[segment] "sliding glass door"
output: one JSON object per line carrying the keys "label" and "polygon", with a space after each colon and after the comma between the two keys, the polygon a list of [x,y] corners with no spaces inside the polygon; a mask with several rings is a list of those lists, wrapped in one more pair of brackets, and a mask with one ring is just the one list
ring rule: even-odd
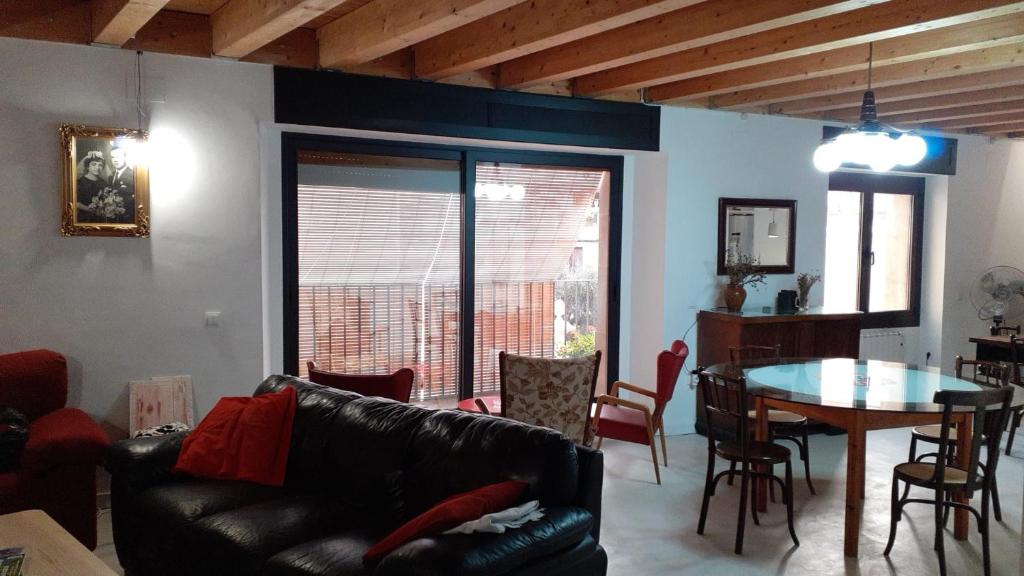
{"label": "sliding glass door", "polygon": [[607,349],[606,307],[600,303],[606,299],[606,250],[602,250],[602,222],[607,233],[607,210],[600,209],[607,203],[611,173],[609,169],[486,161],[475,163],[475,223],[474,396],[499,391],[498,352],[548,358],[580,356]]}
{"label": "sliding glass door", "polygon": [[283,232],[284,236],[285,369],[305,377],[307,361],[341,373],[383,374],[408,366],[416,371],[414,399],[458,398],[497,392],[499,351],[542,357],[569,357],[603,351],[602,375],[617,376],[618,268],[621,158],[414,146],[285,134]]}

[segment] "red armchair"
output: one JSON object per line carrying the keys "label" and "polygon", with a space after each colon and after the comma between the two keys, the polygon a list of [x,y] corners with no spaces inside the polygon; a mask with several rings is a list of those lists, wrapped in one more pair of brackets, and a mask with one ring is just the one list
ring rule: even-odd
{"label": "red armchair", "polygon": [[65,407],[67,396],[67,365],[63,356],[47,349],[0,355],[0,406],[10,406],[25,414],[30,421],[29,436],[17,468],[12,471],[0,474],[0,514],[29,509],[42,509],[89,549],[96,548],[96,468],[103,460],[110,442],[108,437],[90,417],[79,409]]}
{"label": "red armchair", "polygon": [[307,362],[309,380],[315,383],[334,388],[355,392],[362,395],[389,398],[405,403],[409,402],[416,372],[409,368],[402,368],[389,375],[349,375],[321,370],[315,361],[311,360]]}
{"label": "red armchair", "polygon": [[[664,430],[663,416],[666,405],[672,398],[677,380],[689,352],[686,344],[679,339],[672,343],[670,350],[664,350],[657,356],[656,391],[620,381],[613,383],[610,395],[602,395],[597,398],[595,412],[593,420],[599,448],[603,439],[608,438],[642,444],[650,446],[657,483],[660,485],[660,473],[654,437],[656,432],[660,432],[661,442],[664,463],[667,467],[667,453]],[[619,398],[621,388],[653,399],[654,405],[653,414],[646,404]]]}

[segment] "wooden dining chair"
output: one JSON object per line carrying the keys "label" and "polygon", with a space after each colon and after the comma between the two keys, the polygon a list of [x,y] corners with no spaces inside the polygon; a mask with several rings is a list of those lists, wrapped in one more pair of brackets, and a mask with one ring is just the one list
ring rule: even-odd
{"label": "wooden dining chair", "polygon": [[[1009,343],[1010,349],[1011,370],[1010,379],[1013,384],[1019,386],[1024,386],[1021,376],[1021,365],[1024,360],[1024,350],[1020,349],[1024,345],[1024,341],[1015,335],[1011,334]],[[1022,418],[1024,418],[1024,405],[1013,410],[1009,427],[1005,454],[1010,455],[1017,429],[1021,426]]]}
{"label": "wooden dining chair", "polygon": [[[660,434],[663,462],[667,467],[667,453],[663,417],[666,405],[672,398],[678,378],[689,352],[687,345],[682,340],[675,340],[669,350],[662,350],[657,357],[656,382],[655,391],[622,381],[613,382],[611,393],[597,396],[593,423],[599,449],[604,438],[650,445],[657,484],[661,484],[657,451],[654,439],[655,432]],[[653,399],[654,404],[653,413],[647,405],[619,397],[622,389]]]}
{"label": "wooden dining chair", "polygon": [[[811,478],[809,466],[809,443],[808,436],[809,422],[805,416],[784,410],[768,409],[769,439],[787,440],[795,444],[798,448],[799,457],[803,462],[805,470],[805,479],[811,494],[816,494]],[[773,346],[757,346],[729,347],[730,359],[733,364],[778,364],[781,359],[781,345]],[[756,419],[756,410],[750,410],[750,418]],[[728,483],[732,484],[732,477]]]}
{"label": "wooden dining chair", "polygon": [[589,356],[561,359],[532,357],[509,354],[503,351],[499,353],[499,370],[501,393],[501,416],[534,425],[551,428],[560,432],[578,444],[588,446],[592,443],[591,409],[601,358],[600,350]]}
{"label": "wooden dining chair", "polygon": [[[944,457],[935,458],[935,463],[911,461],[899,464],[894,469],[892,484],[890,534],[884,553],[887,557],[893,548],[898,524],[901,520],[903,507],[910,503],[926,503],[934,506],[935,537],[934,547],[938,557],[941,576],[946,574],[943,534],[947,508],[966,509],[977,518],[982,539],[984,575],[989,576],[991,571],[989,524],[989,505],[1000,454],[999,441],[1009,418],[1013,388],[1003,387],[971,391],[944,390],[935,393],[933,402],[942,406],[938,454],[947,454],[953,430],[953,406],[973,408],[973,424],[970,430],[956,430],[957,434],[970,433],[974,441],[969,455],[961,455],[962,466],[951,466]],[[900,497],[898,484],[902,482],[934,491],[934,499]],[[969,498],[979,489],[982,495],[980,512],[969,504]],[[955,494],[966,496],[968,503],[954,501],[948,497]],[[983,464],[980,456],[984,446],[986,459]],[[998,409],[989,409],[994,405],[998,405]]]}
{"label": "wooden dining chair", "polygon": [[365,396],[372,396],[388,398],[407,403],[409,402],[416,372],[409,368],[401,368],[392,374],[372,375],[361,375],[345,374],[321,370],[313,359],[306,363],[309,374],[309,380],[314,383],[342,390],[352,391]]}
{"label": "wooden dining chair", "polygon": [[[739,513],[734,552],[742,555],[744,531],[749,491],[750,511],[755,524],[759,524],[756,501],[756,483],[751,479],[764,478],[771,482],[780,484],[787,511],[788,528],[795,546],[800,546],[794,527],[793,514],[792,468],[789,448],[770,442],[760,442],[750,438],[750,420],[748,416],[748,399],[745,378],[712,373],[698,367],[697,371],[707,424],[708,458],[705,486],[697,533],[703,535],[711,497],[719,480],[724,476],[733,477],[737,472],[731,468],[715,474],[715,463],[717,458],[741,465],[741,480]],[[785,464],[785,480],[780,479],[771,472],[773,465]]]}
{"label": "wooden dining chair", "polygon": [[[997,389],[1009,386],[1010,366],[1000,362],[977,360],[966,360],[959,356],[955,356],[955,374],[956,378],[970,381],[987,388]],[[916,426],[912,431],[908,461],[919,462],[927,458],[937,457],[941,452],[929,452],[921,455],[917,455],[917,446],[918,442],[938,445],[941,437],[941,424]],[[955,426],[950,432],[951,441],[947,447],[945,457],[948,463],[952,463],[954,458],[957,435],[957,430]],[[993,478],[993,507],[994,515],[997,521],[1002,520],[998,491],[995,478]],[[907,498],[911,485],[907,483],[902,497]],[[986,442],[988,438],[982,438],[982,442]]]}

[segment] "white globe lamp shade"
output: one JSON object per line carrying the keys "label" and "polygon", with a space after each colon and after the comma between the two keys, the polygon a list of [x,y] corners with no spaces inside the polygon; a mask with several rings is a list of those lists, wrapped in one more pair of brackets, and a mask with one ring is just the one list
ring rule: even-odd
{"label": "white globe lamp shade", "polygon": [[896,163],[903,166],[910,166],[915,165],[925,158],[927,151],[927,145],[925,141],[922,137],[912,134],[902,134],[896,141]]}
{"label": "white globe lamp shade", "polygon": [[813,163],[816,169],[822,172],[831,172],[839,168],[842,163],[842,152],[840,146],[834,141],[821,144],[816,150],[813,156]]}

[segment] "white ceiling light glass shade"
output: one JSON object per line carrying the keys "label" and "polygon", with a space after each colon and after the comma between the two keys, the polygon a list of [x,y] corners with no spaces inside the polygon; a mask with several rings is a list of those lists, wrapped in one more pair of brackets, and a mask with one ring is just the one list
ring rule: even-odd
{"label": "white ceiling light glass shade", "polygon": [[878,121],[874,93],[871,89],[871,70],[873,45],[869,44],[868,88],[863,97],[859,123],[836,137],[820,143],[813,156],[813,162],[816,168],[823,172],[832,172],[847,163],[869,166],[875,172],[887,172],[898,165],[907,167],[915,165],[924,159],[927,153],[927,144],[923,138],[912,132],[902,132]]}

